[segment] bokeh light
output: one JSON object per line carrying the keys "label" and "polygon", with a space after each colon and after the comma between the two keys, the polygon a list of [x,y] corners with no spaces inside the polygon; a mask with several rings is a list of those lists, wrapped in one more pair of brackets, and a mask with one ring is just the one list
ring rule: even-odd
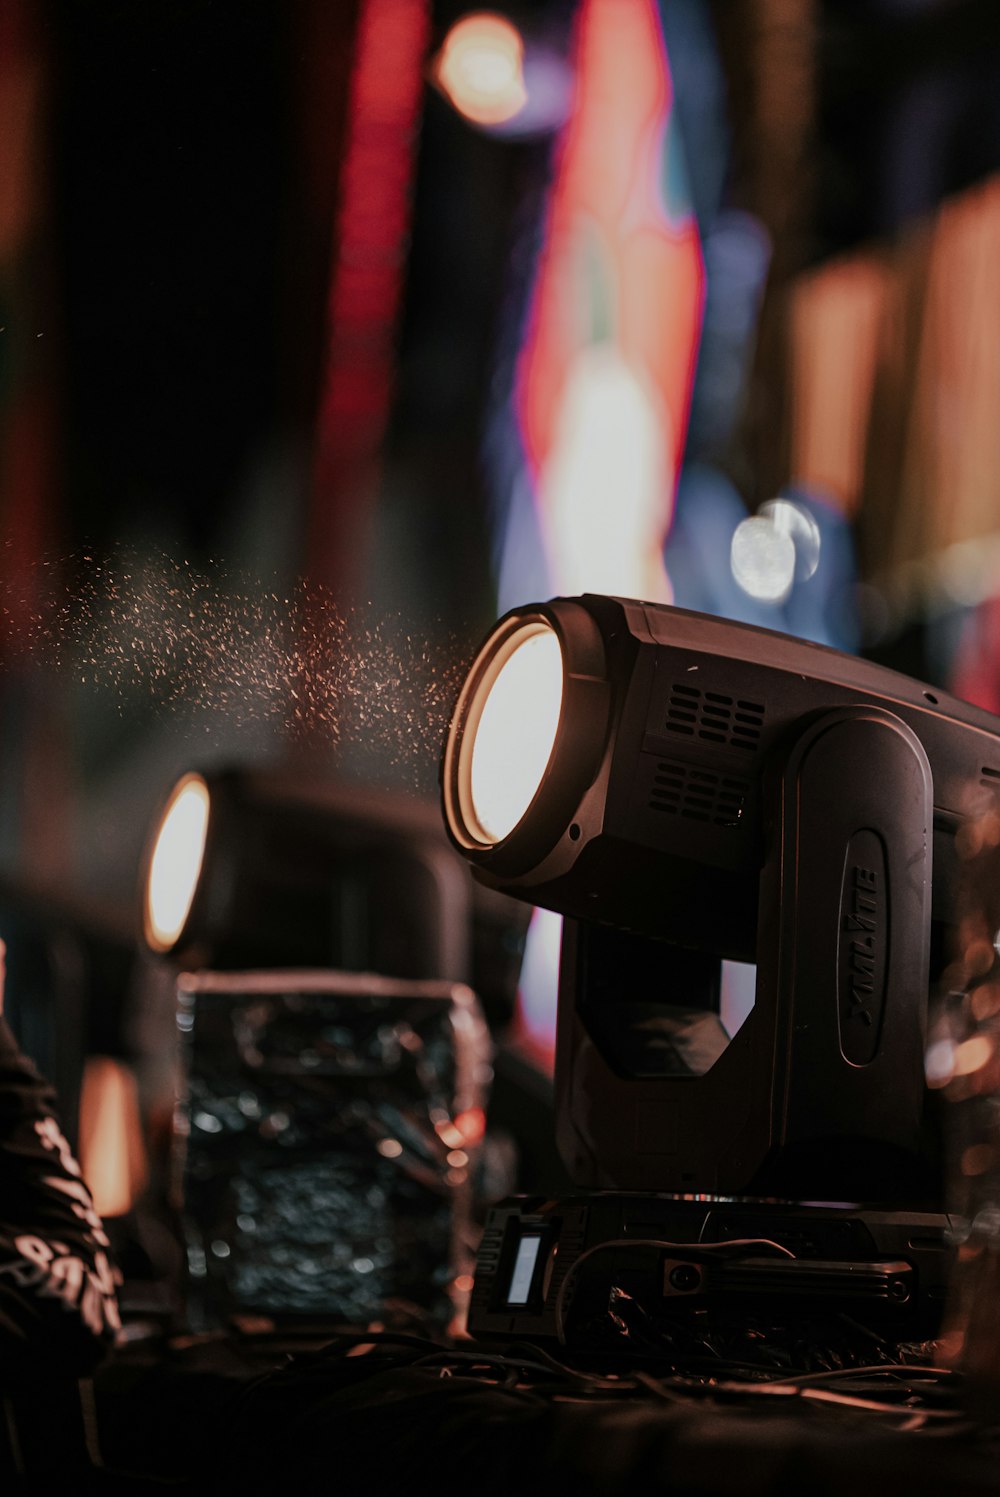
{"label": "bokeh light", "polygon": [[435,66],[435,80],[459,113],[477,125],[497,125],[514,118],[528,101],[524,73],[524,49],[522,37],[516,27],[502,16],[489,12],[476,12],[461,18],[448,32]]}
{"label": "bokeh light", "polygon": [[760,515],[771,521],[777,531],[788,536],[794,544],[796,556],[794,580],[799,582],[808,580],[814,575],[819,564],[821,544],[819,527],[811,514],[801,506],[785,498],[779,498],[761,505]]}
{"label": "bokeh light", "polygon": [[788,533],[777,528],[770,518],[755,516],[742,521],[734,532],[731,545],[731,566],[734,579],[748,595],[762,602],[781,603],[788,597],[795,577],[796,551],[794,541]]}
{"label": "bokeh light", "polygon": [[734,579],[749,596],[760,602],[779,604],[786,600],[795,584],[806,582],[814,576],[819,566],[821,547],[820,529],[815,519],[806,508],[783,496],[762,505],[757,515],[743,521],[737,527],[731,543],[731,566]]}

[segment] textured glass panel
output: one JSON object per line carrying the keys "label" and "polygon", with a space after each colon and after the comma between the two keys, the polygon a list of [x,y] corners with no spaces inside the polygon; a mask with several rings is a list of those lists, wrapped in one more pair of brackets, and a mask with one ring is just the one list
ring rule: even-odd
{"label": "textured glass panel", "polygon": [[193,1328],[207,1328],[246,1316],[365,1324],[411,1308],[444,1323],[456,1308],[451,1288],[457,1276],[469,1273],[469,1185],[491,1073],[489,1036],[472,992],[462,986],[335,973],[214,973],[182,978],[178,991],[184,1091],[177,1113],[178,1173],[188,1264],[188,1319]]}

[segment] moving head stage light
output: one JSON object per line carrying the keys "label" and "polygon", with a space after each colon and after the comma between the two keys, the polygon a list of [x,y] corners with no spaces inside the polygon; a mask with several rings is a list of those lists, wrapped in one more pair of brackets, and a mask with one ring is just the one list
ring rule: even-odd
{"label": "moving head stage light", "polygon": [[151,950],[190,966],[333,966],[405,976],[457,976],[467,957],[468,890],[460,868],[418,803],[294,776],[280,771],[231,768],[183,775],[172,788],[153,830],[141,884],[143,933]]}
{"label": "moving head stage light", "polygon": [[[951,918],[956,864],[952,841],[970,783],[1000,788],[1000,723],[992,716],[873,664],[778,634],[668,607],[588,595],[514,610],[495,626],[472,665],[452,719],[442,766],[443,806],[448,833],[484,883],[564,914],[556,1056],[557,1137],[566,1166],[579,1185],[621,1192],[713,1194],[935,1208],[940,1194],[933,1128],[927,1124],[923,1057],[932,954]],[[753,1006],[742,1025],[725,1027],[727,979],[747,967],[756,971]],[[884,1234],[868,1223],[861,1257],[885,1259]],[[494,1275],[510,1252],[487,1233],[484,1249]]]}
{"label": "moving head stage light", "polygon": [[512,1013],[527,911],[507,898],[475,883],[444,837],[436,809],[411,797],[274,770],[231,767],[183,774],[173,786],[152,829],[140,883],[142,931],[151,951],[189,969],[225,970],[292,966],[378,972],[393,977],[472,982],[492,1023],[504,1024]]}
{"label": "moving head stage light", "polygon": [[178,976],[179,1090],[174,1155],[175,1203],[186,1246],[185,1310],[192,1330],[263,1316],[281,1324],[367,1323],[408,1306],[435,1322],[451,1315],[467,1294],[470,1190],[493,1070],[490,1038],[467,979],[478,983],[489,1015],[502,1024],[512,1011],[526,908],[478,885],[446,839],[436,809],[410,798],[278,771],[248,769],[187,773],[172,787],[153,830],[140,888],[146,944],[163,959],[197,969]]}

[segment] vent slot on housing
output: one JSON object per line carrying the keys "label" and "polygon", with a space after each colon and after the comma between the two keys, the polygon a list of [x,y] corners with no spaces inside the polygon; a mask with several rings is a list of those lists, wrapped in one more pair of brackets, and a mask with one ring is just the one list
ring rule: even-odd
{"label": "vent slot on housing", "polygon": [[750,790],[749,782],[676,761],[659,761],[654,775],[649,805],[651,809],[726,828],[737,828],[745,816]]}
{"label": "vent slot on housing", "polygon": [[670,688],[665,725],[666,731],[682,736],[752,753],[756,751],[762,730],[765,710],[763,704],[735,698],[722,693],[700,689],[683,683],[676,683]]}

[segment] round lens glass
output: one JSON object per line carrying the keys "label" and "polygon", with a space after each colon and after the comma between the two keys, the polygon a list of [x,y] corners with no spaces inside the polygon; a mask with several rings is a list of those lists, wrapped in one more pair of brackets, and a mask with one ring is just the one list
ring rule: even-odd
{"label": "round lens glass", "polygon": [[559,723],[563,688],[563,659],[558,637],[549,625],[533,624],[515,634],[499,657],[499,669],[486,689],[487,693],[473,735],[470,774],[471,807],[476,825],[469,829],[486,843],[497,843],[507,836],[522,818],[537,791],[552,752]]}
{"label": "round lens glass", "polygon": [[149,942],[157,951],[168,951],[178,940],[188,916],[200,876],[206,843],[210,799],[207,785],[199,775],[189,775],[179,782],[165,811],[151,857],[146,892],[146,934]]}

